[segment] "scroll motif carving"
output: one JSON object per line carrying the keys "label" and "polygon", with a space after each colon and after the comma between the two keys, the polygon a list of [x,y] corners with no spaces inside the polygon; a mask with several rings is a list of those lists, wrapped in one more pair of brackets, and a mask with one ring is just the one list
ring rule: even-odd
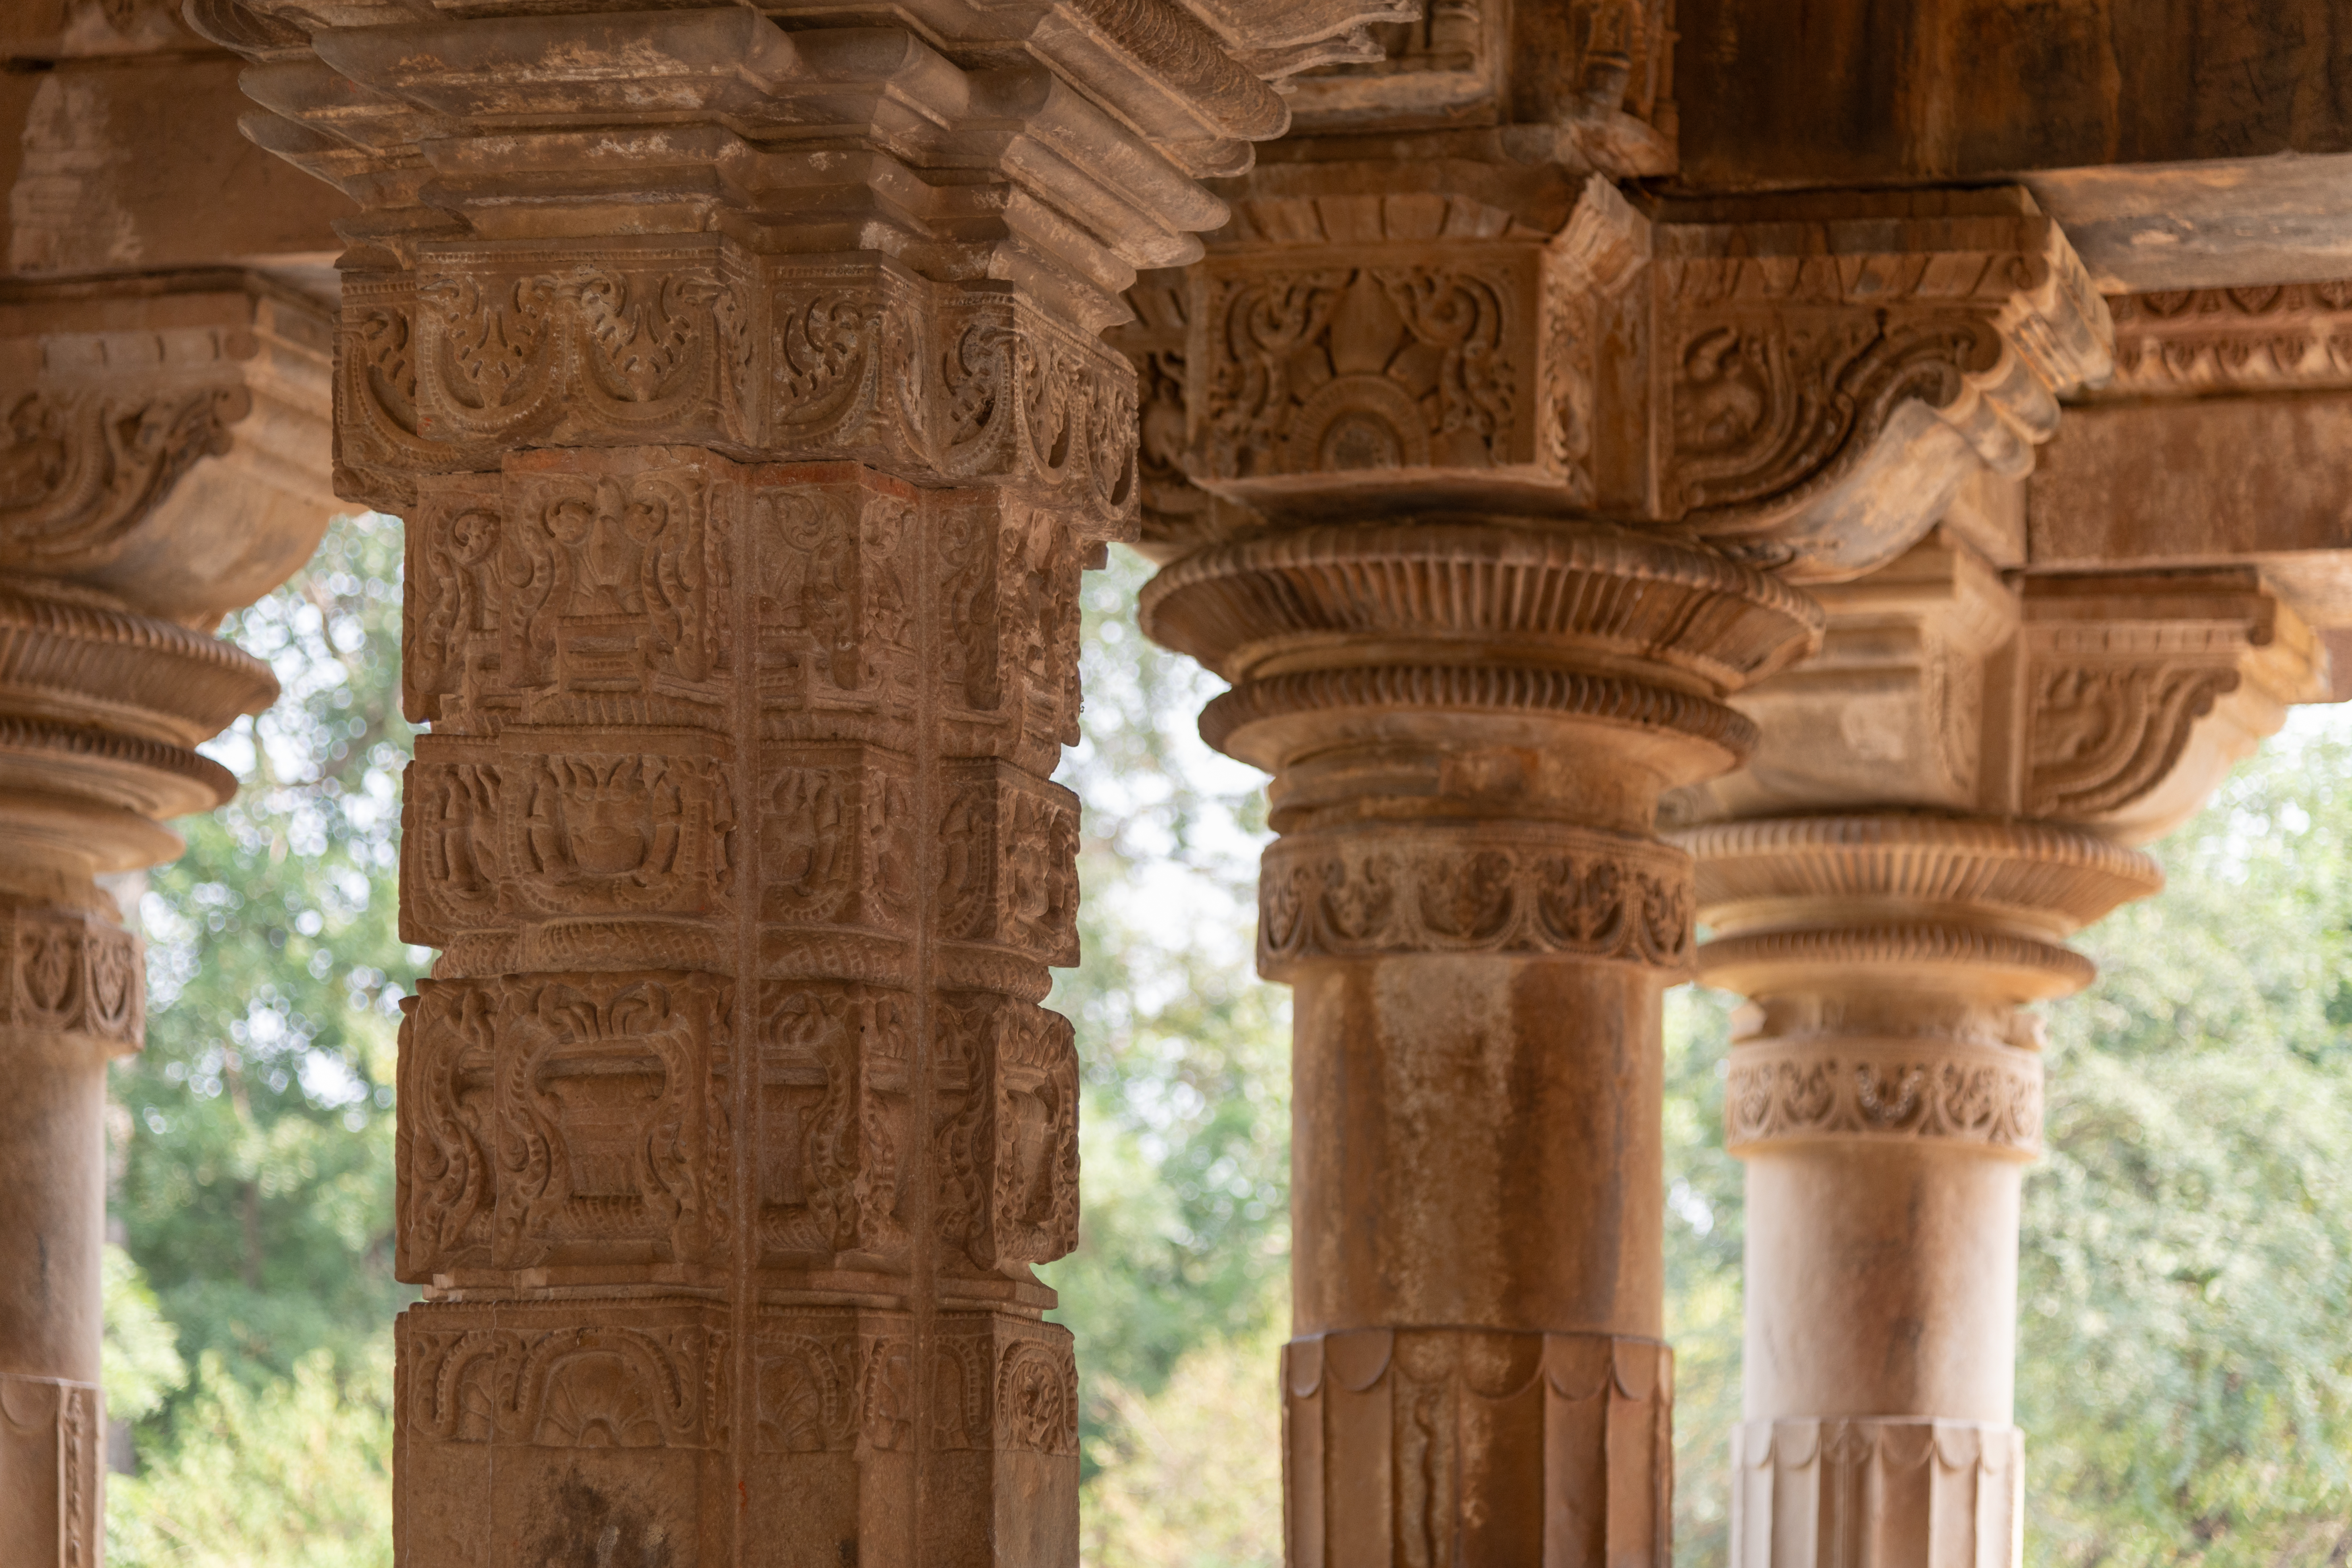
{"label": "scroll motif carving", "polygon": [[761,1452],[795,1454],[904,1451],[913,1446],[918,1413],[918,1376],[928,1373],[930,1447],[933,1450],[1032,1451],[1067,1456],[1076,1453],[1076,1368],[1067,1334],[1000,1321],[976,1326],[961,1314],[948,1317],[931,1339],[929,1365],[919,1373],[912,1321],[896,1313],[779,1314],[761,1322],[756,1351]]}
{"label": "scroll motif carving", "polygon": [[616,447],[679,442],[768,461],[861,460],[932,484],[1018,485],[1052,500],[1079,532],[1097,538],[1125,532],[1137,512],[1135,376],[1122,358],[1011,294],[926,281],[876,258],[823,266],[740,252],[728,244],[606,244],[493,252],[453,246],[425,247],[415,273],[356,279],[343,321],[339,416],[352,482],[404,499],[424,474],[488,469],[519,444]]}
{"label": "scroll motif carving", "polygon": [[416,1280],[460,1268],[513,1268],[567,1264],[714,1266],[724,1258],[731,1140],[719,1086],[729,1070],[728,985],[705,975],[526,975],[489,981],[424,982],[403,1026],[402,1091],[418,1110],[403,1120],[398,1146],[401,1277]]}
{"label": "scroll motif carving", "polygon": [[417,1438],[442,1443],[555,1448],[716,1448],[726,1440],[729,1359],[722,1312],[682,1302],[574,1318],[559,1308],[492,1310],[479,1307],[430,1304],[413,1310],[402,1326],[409,1358],[404,1426]]}
{"label": "scroll motif carving", "polygon": [[2232,665],[2158,662],[2047,666],[2035,673],[2029,745],[2027,805],[2033,814],[2063,820],[2089,818],[2128,805],[2163,784],[2182,758],[2198,721],[2210,713],[2220,698],[2238,689],[2242,675]]}
{"label": "scroll motif carving", "polygon": [[0,564],[20,572],[69,573],[109,562],[158,502],[198,459],[227,450],[229,426],[247,412],[251,398],[240,386],[166,384],[121,392],[78,386],[17,394],[0,424]]}
{"label": "scroll motif carving", "polygon": [[761,983],[759,1056],[759,1231],[763,1255],[797,1260],[851,1253],[898,1256],[907,1239],[905,1177],[918,1155],[909,1123],[914,1022],[913,998],[904,993],[862,985],[772,980]]}
{"label": "scroll motif carving", "polygon": [[1727,1143],[1732,1146],[1840,1137],[1950,1140],[2031,1158],[2040,1153],[2043,1074],[2038,1056],[2015,1048],[1915,1046],[1876,1048],[1843,1040],[1833,1047],[1759,1044],[1734,1047],[1726,1100]]}
{"label": "scroll motif carving", "polygon": [[1524,342],[1532,254],[1506,252],[1504,266],[1412,263],[1211,275],[1206,318],[1194,331],[1209,350],[1201,387],[1204,472],[1218,478],[1421,468],[1494,468],[1518,461],[1528,396],[1514,349]]}
{"label": "scroll motif carving", "polygon": [[940,1238],[962,1248],[976,1268],[1024,1276],[1026,1265],[1053,1260],[1076,1247],[1077,1237],[1076,1056],[1070,1024],[1057,1015],[1007,997],[950,993],[940,996],[932,1139],[939,1186],[935,1213]]}
{"label": "scroll motif carving", "polygon": [[499,762],[435,761],[429,755],[411,766],[404,798],[404,851],[409,864],[403,919],[412,941],[444,942],[457,931],[494,929],[514,917],[539,920],[633,914],[707,915],[723,912],[733,883],[735,813],[726,773],[709,757],[646,754],[503,755]]}
{"label": "scroll motif carving", "polygon": [[[1294,1339],[1283,1352],[1288,1562],[1307,1568],[1366,1562],[1437,1563],[1452,1560],[1657,1562],[1667,1548],[1673,1373],[1671,1351],[1654,1341],[1603,1335],[1409,1328],[1367,1330]],[[1375,1507],[1357,1502],[1368,1474],[1382,1478]]]}
{"label": "scroll motif carving", "polygon": [[1694,895],[1689,860],[1673,849],[1570,829],[1538,836],[1518,824],[1511,833],[1426,834],[1366,833],[1340,838],[1301,834],[1281,839],[1267,851],[1260,882],[1259,966],[1272,978],[1301,960],[1411,952],[1482,952],[1576,955],[1678,969],[1690,962]]}

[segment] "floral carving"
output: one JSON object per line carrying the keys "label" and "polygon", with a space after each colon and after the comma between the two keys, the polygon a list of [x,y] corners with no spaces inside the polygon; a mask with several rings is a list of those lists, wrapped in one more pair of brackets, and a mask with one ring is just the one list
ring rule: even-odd
{"label": "floral carving", "polygon": [[904,1177],[915,1151],[908,1125],[913,1047],[913,999],[903,993],[862,985],[770,981],[762,986],[760,1030],[760,1234],[763,1253],[797,1257],[892,1253],[906,1241]]}
{"label": "floral carving", "polygon": [[144,959],[138,937],[106,920],[62,910],[23,908],[0,911],[0,957],[7,965],[0,993],[0,1022],[41,1031],[88,1035],[115,1048],[137,1049],[143,1040]]}
{"label": "floral carving", "polygon": [[1726,1100],[1727,1138],[1734,1145],[1832,1137],[1951,1140],[2029,1157],[2040,1152],[2042,1072],[2039,1058],[2006,1047],[1825,1048],[1769,1045],[1739,1047],[1733,1052]]}
{"label": "floral carving", "polygon": [[117,390],[80,386],[22,392],[0,411],[0,567],[15,572],[69,573],[110,562],[160,500],[198,459],[228,450],[229,426],[246,413],[250,399],[239,387],[203,384]]}
{"label": "floral carving", "polygon": [[404,1426],[418,1438],[446,1443],[566,1448],[715,1448],[726,1432],[727,1332],[707,1319],[721,1316],[689,1303],[675,1304],[576,1318],[560,1309],[522,1310],[427,1305],[403,1321],[404,1348],[409,1352]]}
{"label": "floral carving", "polygon": [[948,937],[1020,949],[1050,965],[1076,963],[1077,803],[1068,791],[993,762],[959,763],[946,782],[945,803],[937,831],[940,930]]}
{"label": "floral carving", "polygon": [[1679,969],[1690,961],[1693,902],[1690,863],[1675,851],[1567,832],[1543,838],[1378,833],[1336,840],[1299,835],[1282,839],[1268,850],[1260,884],[1259,963],[1271,977],[1300,960],[1398,952],[1486,952],[1575,954]]}
{"label": "floral carving", "polygon": [[1059,1016],[1007,997],[949,993],[940,996],[939,1055],[934,1069],[932,1142],[938,1194],[934,1216],[940,1240],[961,1248],[976,1268],[1023,1276],[1025,1266],[1063,1257],[1076,1245],[1077,1184],[1076,1102],[1077,1064],[1070,1024]]}
{"label": "floral carving", "polygon": [[2170,776],[2189,743],[2197,721],[2210,713],[2218,699],[2238,689],[2242,677],[2234,664],[2156,660],[2148,662],[2053,663],[2034,671],[2028,763],[2027,805],[2035,816],[2079,821],[2127,806],[2158,788]]}
{"label": "floral carving", "polygon": [[2352,281],[2329,281],[2119,295],[2108,300],[2116,329],[2116,391],[2126,393],[2199,393],[2229,389],[2339,387],[2352,383]]}
{"label": "floral carving", "polygon": [[1512,346],[1523,334],[1524,268],[1400,261],[1390,265],[1212,273],[1206,319],[1194,331],[1208,357],[1199,365],[1204,472],[1220,479],[1431,467],[1486,468],[1516,462],[1524,367],[1512,362]]}

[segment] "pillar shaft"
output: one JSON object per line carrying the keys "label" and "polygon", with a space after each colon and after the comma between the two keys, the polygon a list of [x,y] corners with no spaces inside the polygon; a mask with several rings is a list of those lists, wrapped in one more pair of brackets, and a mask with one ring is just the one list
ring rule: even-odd
{"label": "pillar shaft", "polygon": [[1773,579],[1694,547],[1597,528],[1457,522],[1300,532],[1189,556],[1146,589],[1146,629],[1236,681],[1202,721],[1213,742],[1272,772],[1276,842],[1261,875],[1260,967],[1295,988],[1294,1315],[1284,1366],[1288,1553],[1293,1563],[1663,1563],[1670,1538],[1672,1363],[1663,1335],[1660,996],[1689,962],[1690,863],[1647,831],[1660,789],[1729,766],[1751,737],[1718,694],[1802,649],[1813,622],[1810,605]]}
{"label": "pillar shaft", "polygon": [[2026,1437],[2012,1426],[2021,1185],[2042,1144],[2041,1020],[2026,1008],[2088,984],[2093,966],[2063,943],[2074,931],[2161,885],[2154,861],[2125,846],[2169,826],[2296,695],[2313,695],[2313,639],[2250,579],[2218,574],[2158,579],[2033,577],[2005,584],[1998,503],[1950,514],[1935,537],[1876,573],[1822,592],[1831,625],[1821,654],[1740,699],[1764,737],[1748,769],[1685,795],[1672,809],[1717,819],[1673,836],[1697,858],[1705,977],[1750,998],[1735,1023],[1727,1084],[1727,1147],[1747,1165],[1744,1418],[1732,1445],[1732,1561],[1738,1568],[2021,1562]]}
{"label": "pillar shaft", "polygon": [[1097,339],[1137,266],[1182,260],[1225,212],[1192,176],[1238,167],[1286,116],[1265,73],[1363,53],[1362,7],[1307,3],[1263,26],[1246,6],[849,5],[793,29],[758,11],[539,7],[530,16],[319,28],[309,7],[260,0],[277,30],[244,40],[255,138],[350,193],[338,402],[339,482],[409,521],[404,700],[422,735],[404,793],[403,930],[442,952],[403,1026],[397,1270],[427,1298],[399,1321],[394,1510],[403,1568],[572,1561],[687,1565],[1072,1564],[1076,1558],[1077,1390],[1072,1347],[1032,1268],[1076,1244],[1077,1062],[1068,1023],[1041,1008],[1052,965],[1076,962],[1077,803],[1049,777],[1076,730],[1077,574],[1135,516],[1134,380]]}
{"label": "pillar shaft", "polygon": [[0,507],[0,1047],[10,1090],[0,1103],[0,1560],[52,1568],[96,1568],[102,1553],[101,1255],[106,1226],[106,1066],[143,1041],[144,954],[98,878],[172,858],[182,845],[164,822],[229,799],[235,780],[193,748],[277,694],[268,668],[209,634],[223,614],[273,585],[305,559],[329,516],[322,460],[313,477],[275,454],[325,437],[324,310],[224,285],[216,275],[124,284],[0,284],[0,395],[10,411]]}

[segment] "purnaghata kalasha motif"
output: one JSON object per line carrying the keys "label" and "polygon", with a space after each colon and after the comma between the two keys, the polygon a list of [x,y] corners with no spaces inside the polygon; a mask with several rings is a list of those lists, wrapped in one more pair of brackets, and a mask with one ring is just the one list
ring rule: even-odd
{"label": "purnaghata kalasha motif", "polygon": [[2040,1153],[2043,1072],[2039,1056],[2017,1047],[1948,1046],[1907,1042],[1882,1047],[1840,1042],[1741,1045],[1732,1049],[1726,1100],[1727,1142],[1732,1146],[1832,1138],[1944,1139],[2029,1158]]}
{"label": "purnaghata kalasha motif", "polygon": [[1060,1016],[1011,997],[942,992],[935,1005],[931,1135],[937,1186],[934,1213],[940,1240],[961,1250],[973,1268],[1024,1277],[1027,1266],[1061,1258],[1077,1245],[1077,1063],[1071,1025]]}
{"label": "purnaghata kalasha motif", "polygon": [[553,1265],[717,1265],[724,1260],[731,1159],[724,1087],[731,1068],[729,983],[699,974],[518,975],[496,980],[423,983],[403,1028],[402,1091],[415,1110],[403,1119],[398,1144],[402,1278],[420,1280],[461,1269],[510,1269]]}
{"label": "purnaghata kalasha motif", "polygon": [[1288,965],[1303,960],[1412,953],[1485,952],[1563,955],[1618,960],[1678,970],[1691,959],[1694,893],[1690,861],[1677,850],[1601,834],[1514,825],[1461,832],[1358,830],[1344,837],[1302,833],[1282,838],[1267,850],[1260,881],[1259,962],[1262,972],[1279,979]]}
{"label": "purnaghata kalasha motif", "polygon": [[843,1255],[859,1255],[871,1266],[905,1268],[907,1180],[921,1152],[910,1123],[916,1007],[912,994],[887,988],[834,982],[769,980],[761,984],[757,1049],[757,1135],[758,1236],[762,1260],[802,1266],[838,1266]]}
{"label": "purnaghata kalasha motif", "polygon": [[1203,477],[1223,479],[1401,468],[1493,468],[1521,461],[1532,389],[1524,384],[1531,358],[1526,340],[1537,253],[1524,247],[1463,259],[1318,266],[1284,258],[1280,266],[1221,259],[1206,264],[1200,286],[1207,292],[1187,358],[1195,381],[1194,460]]}
{"label": "purnaghata kalasha motif", "polygon": [[137,1049],[143,1041],[143,954],[137,936],[101,917],[50,909],[0,910],[0,941],[5,942],[5,974],[0,976],[0,1021],[21,1028],[86,1035],[104,1044],[112,1052]]}
{"label": "purnaghata kalasha motif", "polygon": [[737,857],[735,813],[728,773],[714,757],[694,755],[503,753],[489,761],[438,761],[465,748],[436,738],[425,741],[425,756],[410,767],[404,796],[404,855],[409,868],[402,918],[414,941],[444,942],[457,931],[495,929],[517,918],[544,920],[626,914],[715,916],[729,909]]}
{"label": "purnaghata kalasha motif", "polygon": [[403,1318],[402,1335],[411,1354],[402,1424],[414,1437],[430,1442],[554,1448],[714,1448],[723,1444],[727,1433],[730,1357],[724,1310],[689,1302],[665,1302],[620,1314],[569,1315],[561,1308],[517,1309],[426,1304]]}

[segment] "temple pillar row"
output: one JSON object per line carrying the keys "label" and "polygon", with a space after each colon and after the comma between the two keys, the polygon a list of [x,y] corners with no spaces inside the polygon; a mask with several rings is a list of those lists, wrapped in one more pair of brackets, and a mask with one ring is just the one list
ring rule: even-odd
{"label": "temple pillar row", "polygon": [[101,1254],[106,1228],[106,1067],[144,1039],[143,949],[98,879],[172,859],[183,847],[168,820],[220,805],[235,793],[233,775],[194,748],[278,695],[269,668],[213,635],[223,616],[273,587],[309,556],[332,510],[325,484],[328,311],[257,280],[213,272],[88,287],[0,284],[0,1047],[9,1090],[0,1098],[0,1560],[46,1568],[96,1568],[102,1556]]}
{"label": "temple pillar row", "polygon": [[[1268,771],[1275,842],[1260,876],[1260,970],[1294,987],[1294,1335],[1282,1362],[1288,1554],[1292,1564],[1664,1563],[1670,1552],[1672,1359],[1662,1341],[1661,992],[1690,974],[1705,864],[1656,831],[1661,801],[1738,769],[1770,740],[1738,706],[1822,647],[1825,612],[1808,590],[1901,560],[1953,503],[2028,469],[2065,393],[2107,373],[2107,316],[2063,237],[2019,191],[1678,204],[1627,196],[1612,179],[1641,171],[1633,79],[1605,72],[1579,110],[1594,140],[1533,124],[1373,142],[1339,105],[1220,189],[1235,212],[1201,262],[1139,283],[1136,323],[1114,334],[1143,376],[1142,546],[1165,564],[1142,595],[1143,629],[1234,682],[1201,721],[1209,743]],[[1632,57],[1664,47],[1637,28]]]}
{"label": "temple pillar row", "polygon": [[1749,999],[1735,1016],[1726,1092],[1726,1147],[1746,1164],[1744,1415],[1732,1451],[1732,1563],[1741,1568],[1958,1563],[2009,1568],[2021,1562],[2028,1442],[2012,1412],[2021,1179],[2042,1148],[2042,1022],[2032,1004],[2078,991],[2095,973],[2066,939],[2162,883],[2156,862],[2136,847],[2178,824],[2294,702],[2325,694],[2325,662],[2313,634],[2246,569],[2095,576],[2017,575],[2016,513],[1997,486],[1977,486],[1916,549],[1870,574],[1817,590],[1829,622],[1820,654],[1737,700],[1764,737],[1746,768],[1670,800],[1671,839],[1696,858],[1701,975]]}
{"label": "temple pillar row", "polygon": [[403,1568],[533,1563],[1066,1565],[1076,1562],[1077,1383],[1070,1339],[1033,1269],[1076,1243],[1078,1068],[1068,1022],[1041,1007],[1052,966],[1076,963],[1077,802],[1049,777],[1076,731],[1077,576],[1136,517],[1135,380],[1099,339],[1139,267],[1181,264],[1227,213],[1199,177],[1240,169],[1288,115],[1265,77],[1370,53],[1366,5],[838,4],[690,10],[539,5],[529,17],[345,6],[249,0],[215,31],[247,58],[248,135],[349,194],[335,420],[339,487],[408,520],[404,702],[424,733],[404,790],[403,931],[441,952],[401,1037],[397,1274],[425,1290],[398,1325],[394,1523]]}

